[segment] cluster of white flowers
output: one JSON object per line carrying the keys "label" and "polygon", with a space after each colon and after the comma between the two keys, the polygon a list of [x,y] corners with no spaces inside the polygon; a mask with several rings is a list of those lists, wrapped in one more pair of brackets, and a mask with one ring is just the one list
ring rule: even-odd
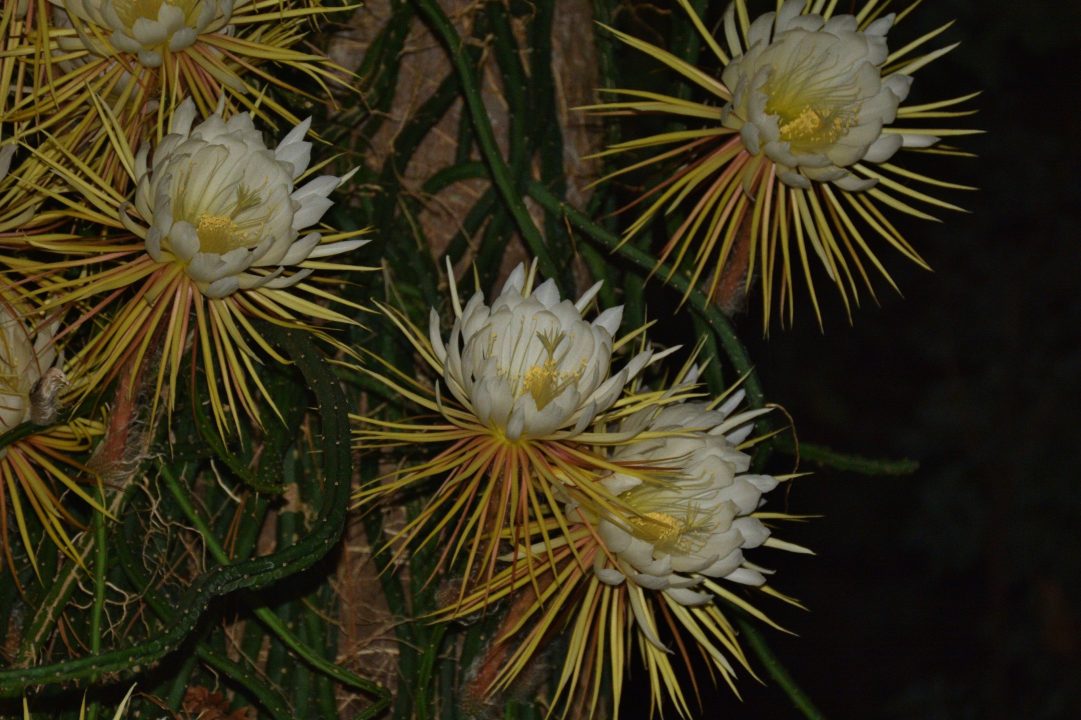
{"label": "cluster of white flowers", "polygon": [[[640,477],[614,472],[600,481],[629,510],[628,516],[594,518],[607,552],[597,553],[594,571],[599,581],[614,586],[628,581],[642,588],[661,591],[680,604],[692,606],[712,602],[714,594],[696,589],[705,578],[720,578],[757,587],[766,581],[759,569],[744,562],[743,551],[763,544],[770,531],[754,516],[763,494],[778,486],[774,477],[749,473],[750,458],[736,447],[748,436],[760,411],[733,413],[745,396],[741,390],[717,408],[702,402],[680,402],[638,411],[620,422],[613,435],[635,439],[614,446],[609,459],[624,466],[650,466],[665,475],[662,483],[645,483]],[[446,344],[442,339],[438,312],[431,310],[429,337],[450,393],[485,426],[511,442],[556,438],[567,441],[584,431],[621,396],[628,383],[656,356],[649,348],[637,354],[619,372],[611,373],[611,358],[622,315],[622,306],[604,310],[590,324],[582,316],[599,291],[599,282],[574,303],[562,299],[551,279],[529,292],[534,274],[519,264],[490,308],[479,291],[460,309],[453,290],[458,315]],[[694,369],[674,390],[692,385],[698,376]],[[567,517],[585,519],[573,503],[567,509]],[[648,623],[642,623],[643,631],[659,645]]]}

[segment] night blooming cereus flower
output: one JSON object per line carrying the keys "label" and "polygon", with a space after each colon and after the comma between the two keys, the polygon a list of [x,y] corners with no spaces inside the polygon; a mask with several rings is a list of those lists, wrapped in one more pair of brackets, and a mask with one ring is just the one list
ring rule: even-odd
{"label": "night blooming cereus flower", "polygon": [[87,26],[82,24],[75,26],[85,47],[95,49],[96,54],[107,56],[117,51],[134,54],[141,65],[152,68],[161,67],[165,53],[179,53],[194,45],[202,34],[219,31],[229,24],[234,5],[234,0],[65,0],[60,6],[70,15],[80,20],[113,31],[107,36],[107,45],[87,33]]}
{"label": "night blooming cereus flower", "polygon": [[[716,410],[701,402],[688,402],[666,407],[641,427],[661,436],[637,441],[614,449],[612,458],[625,462],[656,464],[677,471],[671,482],[660,484],[643,483],[642,478],[615,474],[601,481],[635,512],[629,519],[601,519],[599,533],[615,562],[600,554],[595,572],[602,581],[616,586],[629,577],[636,586],[661,591],[682,605],[702,605],[711,600],[711,594],[698,589],[705,578],[720,578],[757,586],[765,583],[762,573],[743,565],[742,549],[758,547],[769,537],[769,530],[752,514],[758,507],[761,495],[774,489],[779,481],[771,476],[749,474],[750,457],[735,448],[752,430],[749,420],[759,413],[744,413],[729,419],[728,414],[742,401],[743,393],[736,393],[727,404]],[[688,428],[706,428],[686,434],[672,434]],[[644,412],[627,424],[644,420]],[[650,633],[650,624],[643,622],[643,632]]]}
{"label": "night blooming cereus flower", "polygon": [[[18,42],[9,42],[0,57],[10,57],[29,92],[21,92],[5,112],[7,120],[30,125],[28,132],[47,129],[53,139],[120,189],[128,176],[109,148],[123,142],[133,148],[161,133],[161,122],[184,98],[192,98],[201,112],[208,115],[223,97],[231,114],[246,109],[265,121],[297,124],[298,118],[264,91],[264,84],[274,84],[293,94],[315,98],[306,89],[290,86],[273,64],[283,65],[306,76],[313,87],[325,91],[323,101],[330,97],[328,85],[349,89],[348,73],[322,55],[292,49],[305,37],[311,19],[344,9],[325,7],[317,0],[50,0],[31,4],[25,20],[11,27]],[[110,143],[99,142],[103,100],[120,134]]]}
{"label": "night blooming cereus flower", "polygon": [[171,120],[170,133],[155,147],[152,165],[147,167],[148,147],[144,147],[136,157],[136,210],[151,223],[145,234],[146,253],[158,263],[177,263],[207,298],[222,298],[242,289],[291,287],[311,273],[312,269],[285,272],[307,260],[343,253],[362,245],[366,241],[352,240],[320,245],[322,235],[318,231],[299,233],[317,223],[333,203],[327,196],[347,179],[325,174],[295,189],[294,182],[308,169],[312,144],[304,140],[310,126],[310,118],[297,126],[271,152],[246,112],[226,120],[216,113],[192,130],[196,107],[188,100],[179,107]]}
{"label": "night blooming cereus flower", "polygon": [[749,26],[746,53],[734,57],[724,70],[722,80],[732,93],[732,100],[722,108],[722,124],[739,132],[745,148],[752,156],[764,155],[775,164],[777,178],[786,185],[810,190],[812,181],[831,182],[841,189],[851,191],[867,190],[876,184],[875,178],[855,176],[848,168],[861,160],[880,163],[890,159],[903,144],[928,146],[936,139],[926,135],[882,134],[882,129],[895,120],[899,103],[907,98],[913,77],[895,72],[883,79],[881,69],[888,56],[886,34],[893,24],[893,15],[880,18],[860,31],[855,16],[839,15],[826,20],[819,15],[801,15],[802,2],[791,1],[783,5],[779,14],[766,13]]}
{"label": "night blooming cereus flower", "polygon": [[[174,406],[180,364],[192,330],[196,339],[191,347],[203,360],[213,415],[221,429],[230,417],[239,430],[241,412],[256,421],[260,416],[249,379],[273,406],[254,369],[262,353],[283,362],[251,322],[253,317],[294,327],[306,326],[303,318],[346,323],[349,318],[303,296],[352,304],[304,281],[314,270],[358,270],[357,266],[329,264],[325,258],[350,251],[366,243],[353,232],[327,237],[313,227],[332,204],[327,196],[349,176],[320,175],[297,187],[296,182],[309,168],[311,144],[304,140],[310,121],[301,122],[273,149],[266,146],[247,112],[224,119],[219,111],[193,127],[196,111],[190,99],[181,104],[171,119],[170,132],[155,146],[123,160],[133,170],[136,189],[133,204],[117,194],[101,177],[69,174],[72,186],[92,188],[85,194],[85,214],[129,231],[136,237],[123,244],[115,238],[37,243],[36,247],[85,259],[33,263],[5,260],[20,272],[41,277],[52,297],[50,305],[78,302],[117,288],[132,287],[135,295],[122,301],[112,318],[74,358],[87,368],[87,391],[114,376],[121,364],[129,358],[141,367],[152,348],[160,348],[162,361],[157,369],[157,389],[168,386],[168,407]],[[48,270],[79,265],[94,266],[78,283],[51,279]]]}
{"label": "night blooming cereus flower", "polygon": [[[626,514],[592,517],[586,509],[569,507],[566,515],[572,522],[567,545],[555,550],[555,561],[539,571],[536,578],[504,570],[493,578],[488,598],[476,592],[444,615],[455,617],[478,611],[493,597],[502,597],[517,590],[519,596],[497,641],[514,645],[509,661],[477,673],[489,682],[484,691],[490,694],[506,688],[527,666],[548,635],[568,626],[571,634],[553,703],[563,699],[565,717],[572,707],[593,714],[606,674],[611,682],[617,718],[624,674],[630,655],[625,638],[633,638],[647,667],[654,710],[669,701],[683,717],[693,717],[673,661],[682,663],[691,677],[703,657],[734,690],[735,662],[750,671],[732,625],[715,601],[719,598],[776,627],[763,613],[725,584],[749,585],[788,602],[796,602],[765,585],[768,571],[745,560],[744,552],[763,545],[806,554],[807,549],[772,538],[762,518],[785,519],[784,513],[761,513],[762,496],[786,478],[749,473],[750,459],[741,448],[762,410],[732,414],[744,397],[741,391],[712,403],[683,401],[660,408],[644,408],[621,422],[618,431],[634,438],[611,449],[612,463],[654,471],[646,477],[614,471],[600,481],[615,494]],[[673,390],[679,392],[694,382],[696,373],[692,367]]]}
{"label": "night blooming cereus flower", "polygon": [[611,147],[604,155],[675,144],[673,148],[611,174],[608,178],[661,161],[676,160],[684,164],[640,200],[653,199],[626,232],[627,239],[642,230],[656,216],[684,205],[688,212],[661,251],[660,262],[671,261],[670,273],[687,263],[691,265],[689,290],[700,283],[725,309],[734,309],[756,278],[761,282],[764,325],[768,328],[775,300],[787,324],[794,316],[794,266],[800,268],[820,324],[822,319],[808,258],[816,256],[849,310],[858,299],[860,281],[873,293],[866,262],[894,285],[868,238],[876,235],[910,260],[927,267],[918,254],[883,215],[882,205],[920,219],[935,219],[917,204],[952,210],[960,209],[917,189],[921,185],[937,188],[971,189],[913,172],[890,162],[899,149],[932,150],[937,154],[963,155],[940,144],[941,137],[971,134],[979,131],[909,126],[909,121],[956,117],[972,113],[952,109],[975,96],[971,94],[921,105],[904,105],[917,72],[952,49],[952,45],[920,54],[928,43],[949,26],[940,27],[891,52],[887,38],[898,17],[887,12],[890,0],[868,0],[856,15],[834,14],[835,2],[788,0],[750,23],[745,0],[735,0],[724,15],[723,49],[685,0],[679,0],[722,68],[719,79],[657,47],[614,30],[616,37],[663,63],[714,96],[715,102],[696,102],[661,94],[632,90],[610,91],[630,99],[588,108],[607,113],[665,113],[689,118],[703,126],[629,141]]}
{"label": "night blooming cereus flower", "polygon": [[476,292],[456,319],[446,346],[441,339],[439,314],[433,309],[430,315],[430,339],[437,359],[443,364],[443,381],[459,402],[473,411],[478,421],[510,442],[556,436],[573,437],[590,424],[598,412],[609,409],[629,380],[636,375],[651,357],[650,350],[638,354],[615,375],[610,375],[611,354],[622,316],[622,307],[608,308],[590,323],[581,317],[601,287],[599,282],[574,303],[563,299],[551,278],[526,295],[526,267],[518,265],[491,306],[485,304],[483,294]]}
{"label": "night blooming cereus flower", "polygon": [[13,517],[26,554],[36,571],[36,549],[26,522],[28,508],[37,516],[49,538],[70,557],[75,557],[75,548],[65,528],[78,523],[58,495],[58,487],[63,486],[99,511],[105,511],[75,480],[82,468],[74,458],[88,450],[92,440],[104,431],[100,423],[83,420],[56,423],[56,406],[63,394],[66,379],[57,367],[59,355],[56,343],[56,324],[44,322],[39,313],[29,316],[29,304],[6,293],[0,294],[0,435],[4,444],[0,445],[0,544],[3,550],[3,560],[13,565],[8,522]]}
{"label": "night blooming cereus flower", "polygon": [[[449,264],[455,320],[447,341],[443,342],[439,315],[433,308],[427,335],[397,310],[382,308],[389,319],[399,328],[438,377],[435,389],[402,374],[380,358],[385,371],[364,370],[387,386],[434,415],[416,423],[391,422],[369,417],[355,417],[361,446],[434,445],[442,449],[430,460],[405,468],[362,489],[357,496],[358,505],[436,477],[442,482],[425,510],[401,532],[401,536],[427,543],[444,527],[454,528],[442,558],[449,563],[468,547],[466,578],[472,576],[479,555],[485,577],[494,572],[502,534],[518,541],[529,513],[550,511],[558,524],[563,523],[561,505],[569,497],[594,510],[613,505],[613,495],[595,480],[608,461],[585,448],[588,443],[606,442],[587,431],[591,424],[611,410],[629,382],[648,364],[664,355],[645,348],[613,373],[612,353],[632,338],[616,339],[623,308],[608,308],[590,322],[583,317],[599,290],[599,282],[574,302],[562,298],[552,279],[534,288],[535,267],[517,266],[490,307],[478,291],[462,308]],[[649,397],[632,397],[626,404],[651,401]]]}

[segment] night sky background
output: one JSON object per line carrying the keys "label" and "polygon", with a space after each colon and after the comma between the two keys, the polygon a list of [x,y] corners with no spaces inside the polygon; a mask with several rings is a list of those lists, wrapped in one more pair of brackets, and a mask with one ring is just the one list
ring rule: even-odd
{"label": "night sky background", "polygon": [[[867,298],[849,326],[839,305],[828,309],[824,335],[809,318],[750,347],[769,397],[790,412],[802,439],[870,457],[918,459],[921,468],[912,476],[872,478],[804,465],[816,474],[797,481],[787,502],[791,512],[820,512],[824,517],[783,534],[818,551],[817,558],[781,557],[774,586],[799,597],[812,612],[792,611],[774,603],[775,615],[801,638],[769,634],[770,644],[828,718],[1038,719],[1081,718],[1081,434],[1078,430],[1081,371],[1078,223],[1081,213],[1078,54],[1081,2],[981,3],[941,0],[925,5],[904,22],[925,30],[953,17],[958,23],[943,37],[962,46],[918,75],[913,91],[919,102],[981,88],[973,124],[988,134],[956,143],[980,157],[927,165],[949,179],[980,186],[976,193],[950,193],[946,198],[971,210],[971,215],[946,214],[942,225],[914,222],[902,226],[935,271],[925,272],[895,256],[887,262],[905,297],[883,288],[879,307]],[[798,717],[781,691],[743,682],[744,703],[721,697],[707,702],[704,717]],[[754,313],[739,319],[743,337],[753,337]]]}

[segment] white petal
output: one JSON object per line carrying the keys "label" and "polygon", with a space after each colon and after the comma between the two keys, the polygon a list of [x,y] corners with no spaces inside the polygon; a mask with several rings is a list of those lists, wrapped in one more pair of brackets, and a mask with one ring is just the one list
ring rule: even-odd
{"label": "white petal", "polygon": [[824,22],[822,17],[818,15],[800,15],[792,20],[789,24],[788,30],[796,29],[808,32],[815,32],[823,28]]}
{"label": "white petal", "polygon": [[560,298],[559,291],[555,284],[554,280],[548,279],[533,291],[533,295],[544,307],[550,308],[556,305],[560,302]]}
{"label": "white petal", "polygon": [[754,485],[760,492],[764,493],[769,492],[776,488],[779,483],[777,479],[769,475],[743,474],[741,479]]}
{"label": "white petal", "polygon": [[198,34],[195,29],[186,27],[178,30],[171,35],[169,42],[169,48],[171,52],[178,52],[194,45],[198,38]]}
{"label": "white petal", "polygon": [[777,33],[787,30],[794,19],[801,15],[804,6],[803,0],[786,0],[777,13],[774,26]]}
{"label": "white petal", "polygon": [[364,239],[357,239],[327,243],[322,243],[316,246],[308,257],[313,259],[327,257],[350,252],[371,242],[369,237]]}
{"label": "white petal", "polygon": [[525,264],[519,263],[510,274],[504,284],[501,290],[501,296],[512,292],[516,292],[520,293],[524,286],[525,278]]}
{"label": "white petal", "polygon": [[741,567],[726,575],[724,579],[734,582],[756,587],[765,584],[765,577],[757,571],[745,567]]}
{"label": "white petal", "polygon": [[623,306],[617,306],[608,309],[601,313],[593,322],[593,326],[602,328],[607,331],[610,337],[616,338],[622,319]]}
{"label": "white petal", "polygon": [[929,147],[937,143],[940,139],[939,137],[925,134],[915,134],[901,133],[903,141],[903,147],[912,148],[922,148]]}
{"label": "white petal", "polygon": [[605,477],[600,481],[608,491],[616,496],[642,484],[640,479],[620,473],[616,473]]}
{"label": "white petal", "polygon": [[302,202],[306,199],[313,196],[326,197],[338,187],[341,183],[339,178],[332,175],[320,175],[319,177],[313,178],[293,191],[292,199],[298,202]]}
{"label": "white petal", "polygon": [[761,151],[761,146],[760,142],[761,134],[759,127],[756,123],[745,123],[740,129],[741,140],[749,153],[753,155],[758,155]]}
{"label": "white petal", "polygon": [[587,290],[574,304],[580,315],[586,309],[598,293],[603,285],[603,281],[598,281]]}
{"label": "white petal", "polygon": [[256,286],[250,279],[259,278],[257,286],[273,289],[280,289],[293,286],[304,280],[315,271],[307,267],[287,275],[283,274],[283,268],[278,268],[273,277],[268,277],[260,278],[249,273],[239,275],[241,289],[249,289]]}
{"label": "white petal", "polygon": [[314,248],[318,247],[321,236],[317,233],[311,233],[295,241],[289,249],[285,256],[279,261],[281,265],[296,265],[306,260],[311,254]]}
{"label": "white petal", "polygon": [[[848,174],[847,171],[834,165],[830,165],[822,168],[810,167],[805,167],[801,168],[802,174],[812,180],[819,182],[826,182],[838,179]],[[850,164],[860,158],[855,159],[845,164]]]}
{"label": "white petal", "polygon": [[744,538],[743,548],[748,549],[758,547],[769,537],[770,531],[760,521],[755,518],[749,517],[742,517],[736,519],[733,524]]}
{"label": "white petal", "polygon": [[[131,26],[132,36],[142,45],[142,49],[148,49],[161,44],[168,39],[168,30],[166,26],[159,22],[142,17],[138,17]],[[163,11],[170,6],[162,5],[161,10]],[[178,8],[171,8],[171,9],[179,12]]]}
{"label": "white petal", "polygon": [[429,316],[429,340],[437,358],[441,363],[445,363],[447,355],[446,348],[442,341],[440,320],[438,312],[432,307]]}
{"label": "white petal", "polygon": [[772,160],[779,165],[787,167],[794,167],[806,161],[804,157],[798,157],[791,152],[789,143],[778,141],[770,141],[765,144],[762,151]]}
{"label": "white petal", "polygon": [[594,568],[594,573],[599,581],[607,585],[616,586],[622,584],[625,580],[624,574],[612,568]]}
{"label": "white petal", "polygon": [[741,549],[736,549],[727,555],[716,561],[709,567],[700,571],[700,574],[710,577],[723,577],[740,567],[743,562],[743,555]]}
{"label": "white petal", "polygon": [[301,175],[310,163],[311,155],[311,143],[295,143],[287,145],[279,145],[275,152],[275,159],[288,165],[291,177],[295,179]]}
{"label": "white petal", "polygon": [[[580,414],[575,424],[568,434],[568,438],[582,433],[594,419],[599,411],[597,402],[591,400],[586,403],[580,411]],[[554,430],[558,428],[558,425],[552,429]]]}
{"label": "white petal", "polygon": [[157,228],[152,226],[147,232],[146,238],[144,242],[147,253],[157,262],[163,262],[165,258],[162,253],[161,248],[161,242],[162,232]]}
{"label": "white petal", "polygon": [[235,277],[226,277],[218,280],[210,284],[206,289],[202,291],[204,295],[210,298],[223,298],[236,292],[239,288],[239,280]]}
{"label": "white petal", "polygon": [[333,205],[333,201],[326,198],[315,196],[311,196],[306,198],[303,204],[295,213],[292,220],[292,228],[295,230],[306,228],[318,222],[329,208]]}
{"label": "white petal", "polygon": [[888,76],[883,79],[883,85],[891,91],[897,98],[899,102],[903,102],[907,97],[910,91],[913,81],[911,76],[894,73]]}
{"label": "white petal", "polygon": [[189,262],[200,249],[200,243],[195,227],[186,221],[179,221],[172,224],[168,234],[171,248],[175,256],[183,262]]}
{"label": "white petal", "polygon": [[885,36],[892,27],[896,16],[896,13],[891,13],[870,23],[863,31],[866,35]]}
{"label": "white petal", "polygon": [[634,582],[641,587],[652,590],[665,590],[669,585],[667,577],[660,577],[652,575],[640,573],[635,573],[630,577]]}
{"label": "white petal", "polygon": [[875,141],[868,149],[863,158],[864,161],[879,163],[887,161],[901,148],[903,140],[898,134],[884,134]]}
{"label": "white petal", "polygon": [[596,406],[596,412],[602,412],[608,409],[618,398],[629,379],[627,373],[626,368],[615,375],[606,380],[590,397],[589,401]]}
{"label": "white petal", "polygon": [[139,63],[148,68],[156,68],[161,66],[162,62],[162,57],[159,52],[150,50],[140,50],[137,54]]}
{"label": "white petal", "polygon": [[695,591],[685,588],[669,588],[663,592],[678,603],[685,606],[699,606],[708,604],[712,601],[713,597],[710,593],[699,591]]}
{"label": "white petal", "polygon": [[521,406],[517,406],[512,412],[510,417],[507,422],[505,433],[508,439],[513,442],[521,438],[525,428],[525,415],[524,410]]}
{"label": "white petal", "polygon": [[143,49],[142,44],[125,32],[115,31],[109,36],[109,42],[120,51],[130,53],[137,53]]}
{"label": "white petal", "polygon": [[[758,17],[749,27],[747,38],[748,48],[752,47],[757,44],[768,44],[770,40],[774,18],[774,13],[768,12]],[[800,0],[789,0],[789,4]]]}
{"label": "white petal", "polygon": [[791,187],[807,190],[811,189],[811,182],[805,177],[798,173],[790,171],[777,172],[778,179]]}
{"label": "white petal", "polygon": [[622,553],[630,546],[633,540],[632,536],[624,530],[613,523],[603,519],[598,525],[598,532],[608,549],[614,553]]}
{"label": "white petal", "polygon": [[826,22],[822,28],[823,31],[836,35],[840,35],[848,33],[854,33],[857,29],[857,21],[854,16],[845,14],[846,15],[837,15],[832,17]]}
{"label": "white petal", "polygon": [[192,99],[188,97],[178,105],[171,115],[169,130],[170,134],[176,134],[187,136],[190,134],[191,127],[196,115],[196,110],[195,105]]}
{"label": "white petal", "polygon": [[278,146],[278,150],[289,145],[299,143],[303,141],[310,129],[312,118],[309,116],[291,130],[281,141]]}

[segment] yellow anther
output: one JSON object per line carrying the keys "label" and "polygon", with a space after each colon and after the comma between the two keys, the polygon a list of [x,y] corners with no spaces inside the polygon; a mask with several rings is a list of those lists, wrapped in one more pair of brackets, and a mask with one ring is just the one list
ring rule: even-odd
{"label": "yellow anther", "polygon": [[633,516],[628,520],[642,538],[654,544],[663,542],[678,541],[686,529],[683,523],[671,515],[659,512],[649,512],[639,516]]}
{"label": "yellow anther", "polygon": [[790,117],[779,126],[781,140],[820,144],[832,144],[845,134],[853,123],[853,119],[832,109],[824,110],[810,106],[804,106],[794,117],[781,114],[781,118]]}
{"label": "yellow anther", "polygon": [[542,409],[559,395],[570,384],[565,380],[561,379],[561,375],[556,364],[553,360],[549,360],[542,365],[529,367],[522,380],[522,386],[533,398],[538,410]]}
{"label": "yellow anther", "polygon": [[202,252],[222,254],[234,249],[247,246],[247,239],[233,220],[228,216],[204,214],[199,217],[196,228]]}

